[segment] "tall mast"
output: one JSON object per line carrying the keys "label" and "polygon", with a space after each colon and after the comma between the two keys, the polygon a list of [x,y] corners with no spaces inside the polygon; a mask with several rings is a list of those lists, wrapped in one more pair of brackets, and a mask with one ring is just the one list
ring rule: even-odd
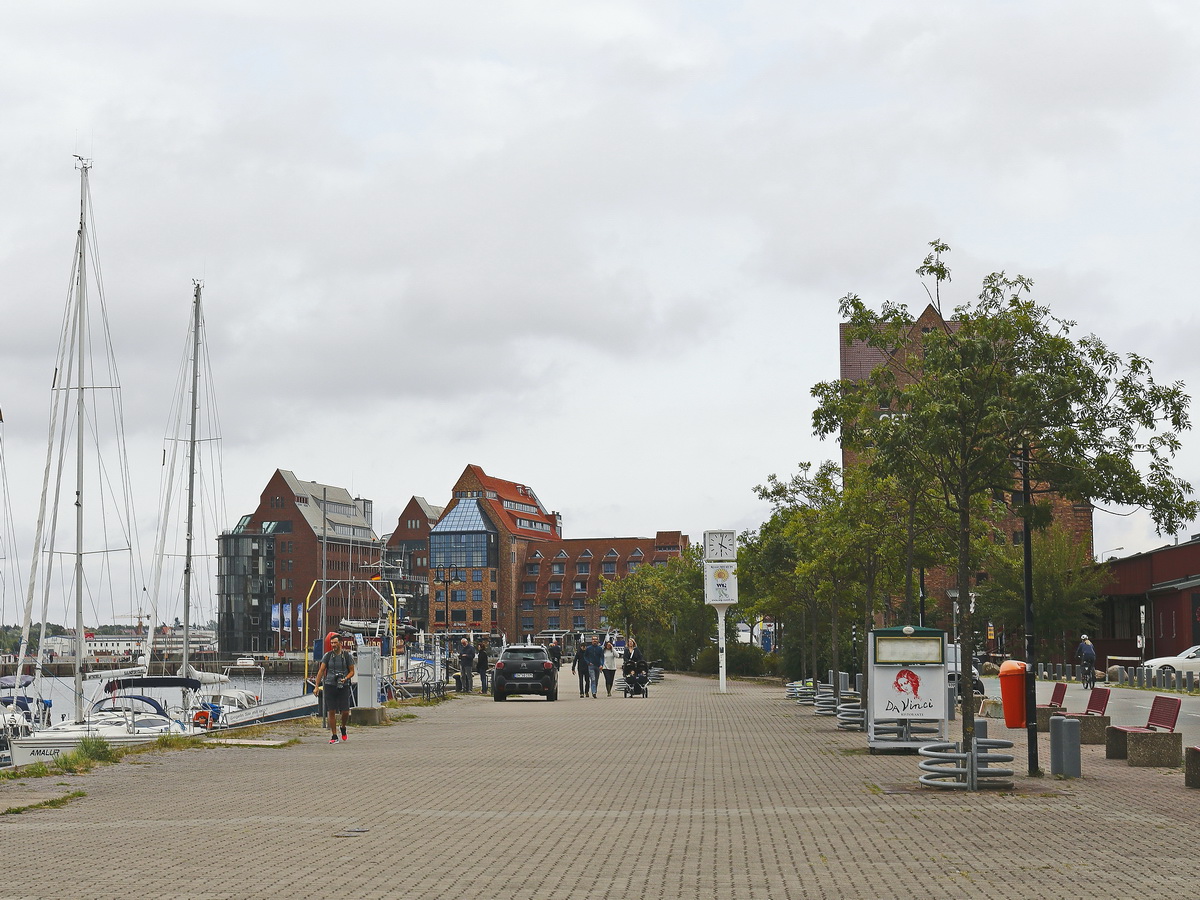
{"label": "tall mast", "polygon": [[84,370],[87,320],[86,269],[88,176],[90,161],[77,156],[81,176],[81,209],[77,245],[76,338],[77,342],[76,455],[76,511],[75,595],[76,658],[74,691],[75,717],[77,722],[83,721],[83,660],[86,647],[83,616],[84,496],[84,461],[83,454],[86,415],[84,383],[85,374]]}
{"label": "tall mast", "polygon": [[188,675],[190,641],[190,605],[192,574],[194,522],[194,494],[196,470],[196,439],[199,401],[198,397],[202,282],[194,279],[193,324],[191,391],[188,454],[187,515],[186,521],[183,596],[183,627],[182,674]]}

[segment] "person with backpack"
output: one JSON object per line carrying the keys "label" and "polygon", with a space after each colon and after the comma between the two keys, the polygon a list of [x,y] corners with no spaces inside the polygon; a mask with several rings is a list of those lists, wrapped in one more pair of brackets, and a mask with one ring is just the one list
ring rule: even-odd
{"label": "person with backpack", "polygon": [[1081,641],[1076,650],[1076,657],[1079,661],[1083,672],[1084,685],[1089,688],[1094,687],[1095,677],[1096,652],[1094,646],[1086,634],[1081,634]]}
{"label": "person with backpack", "polygon": [[331,648],[322,658],[317,672],[314,693],[320,694],[325,706],[331,736],[329,744],[339,743],[339,734],[336,717],[341,713],[340,742],[347,742],[347,729],[351,700],[351,682],[356,672],[353,655],[342,647],[342,638],[334,633],[329,639]]}

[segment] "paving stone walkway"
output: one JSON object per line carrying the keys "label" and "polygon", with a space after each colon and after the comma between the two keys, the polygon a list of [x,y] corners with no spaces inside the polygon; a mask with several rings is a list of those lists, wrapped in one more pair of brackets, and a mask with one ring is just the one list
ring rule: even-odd
{"label": "paving stone walkway", "polygon": [[1104,758],[1103,747],[1084,746],[1082,780],[1026,779],[1024,733],[991,721],[991,736],[1015,740],[1016,790],[968,795],[918,787],[917,756],[867,754],[864,734],[838,732],[831,721],[784,699],[782,688],[734,681],[722,696],[713,680],[670,675],[647,699],[623,698],[494,701],[479,695],[462,697],[383,727],[352,729],[349,742],[332,747],[316,725],[300,729],[301,744],[280,748],[234,746],[138,755],[88,774],[1,784],[0,810],[72,791],[87,792],[63,806],[0,815],[0,840],[9,850],[0,897],[121,897],[188,898],[373,897],[616,900],[620,898],[993,898],[1034,895],[1045,898],[1195,896],[1197,879],[1194,843],[1200,808],[1178,770],[1135,769]]}

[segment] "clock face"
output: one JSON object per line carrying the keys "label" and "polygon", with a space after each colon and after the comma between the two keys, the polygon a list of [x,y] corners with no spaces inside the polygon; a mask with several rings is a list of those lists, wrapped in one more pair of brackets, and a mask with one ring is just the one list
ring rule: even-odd
{"label": "clock face", "polygon": [[705,556],[710,559],[732,559],[736,557],[736,542],[735,533],[731,531],[710,531],[705,533]]}

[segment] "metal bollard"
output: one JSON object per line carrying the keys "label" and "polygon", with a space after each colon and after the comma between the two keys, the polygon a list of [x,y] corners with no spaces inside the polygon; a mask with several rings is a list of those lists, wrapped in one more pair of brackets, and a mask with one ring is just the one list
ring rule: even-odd
{"label": "metal bollard", "polygon": [[1055,776],[1062,776],[1063,770],[1062,727],[1066,717],[1052,716],[1049,721],[1050,747],[1050,775]]}
{"label": "metal bollard", "polygon": [[1076,717],[1052,716],[1050,720],[1050,774],[1068,778],[1076,778],[1081,776],[1080,723]]}
{"label": "metal bollard", "polygon": [[1060,732],[1063,745],[1062,756],[1063,776],[1067,778],[1081,778],[1081,745],[1080,734],[1081,724],[1079,719],[1075,717],[1058,717],[1064,719]]}
{"label": "metal bollard", "polygon": [[849,674],[845,672],[838,672],[839,679],[838,682],[839,690],[839,694],[849,691]]}

